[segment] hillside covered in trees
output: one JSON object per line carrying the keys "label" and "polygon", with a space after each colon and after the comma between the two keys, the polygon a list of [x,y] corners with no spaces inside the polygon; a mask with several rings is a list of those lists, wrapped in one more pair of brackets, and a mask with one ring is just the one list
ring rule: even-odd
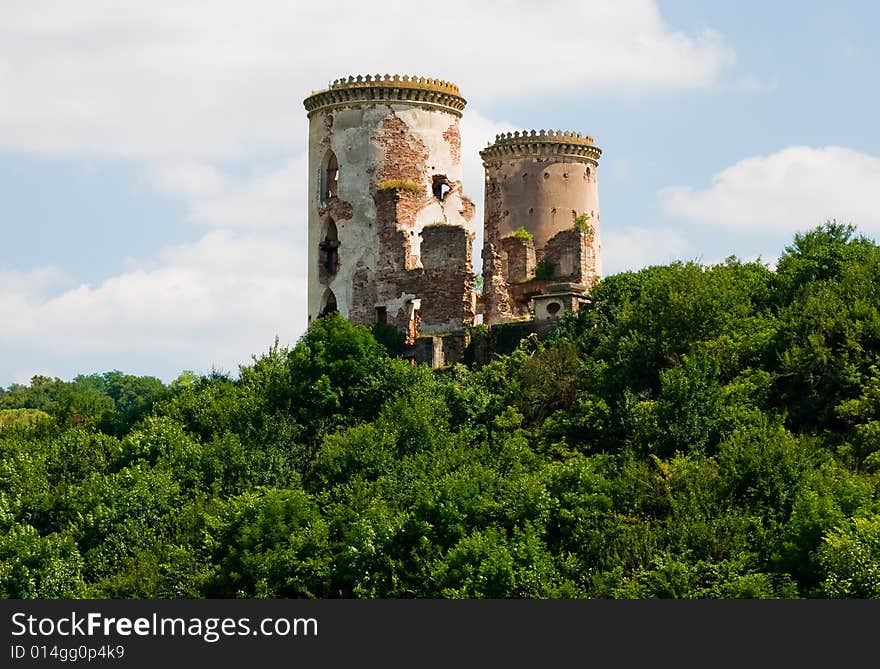
{"label": "hillside covered in trees", "polygon": [[98,597],[629,598],[715,598],[880,597],[880,247],[848,226],[831,223],[795,238],[772,271],[759,263],[675,264],[607,277],[593,290],[591,307],[567,317],[550,337],[536,344],[526,341],[478,369],[460,365],[437,371],[396,358],[387,332],[373,334],[334,315],[316,322],[293,349],[274,346],[233,377],[184,375],[172,383],[114,372],[62,381],[35,376],[31,384],[0,390],[0,596],[10,598]]}

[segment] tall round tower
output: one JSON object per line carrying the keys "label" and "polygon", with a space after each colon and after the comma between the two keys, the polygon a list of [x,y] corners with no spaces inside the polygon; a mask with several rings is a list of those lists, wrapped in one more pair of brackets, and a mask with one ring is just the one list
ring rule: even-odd
{"label": "tall round tower", "polygon": [[385,322],[400,328],[411,342],[420,333],[454,332],[474,322],[472,256],[474,204],[462,193],[461,145],[459,122],[465,102],[455,85],[441,80],[387,74],[350,77],[334,81],[327,89],[315,92],[303,101],[309,117],[309,234],[308,301],[309,321],[335,310],[356,324]]}
{"label": "tall round tower", "polygon": [[527,317],[535,305],[535,298],[561,288],[571,294],[585,292],[601,275],[597,170],[601,152],[590,137],[571,132],[532,130],[498,135],[495,142],[480,152],[485,169],[485,218],[483,260],[485,323],[496,324]]}

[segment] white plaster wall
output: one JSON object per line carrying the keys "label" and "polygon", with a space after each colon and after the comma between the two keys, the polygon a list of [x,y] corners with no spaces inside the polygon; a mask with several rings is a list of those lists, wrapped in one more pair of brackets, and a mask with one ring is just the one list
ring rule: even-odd
{"label": "white plaster wall", "polygon": [[369,166],[377,164],[380,157],[370,141],[373,119],[377,110],[337,109],[330,112],[334,118],[332,128],[328,129],[325,123],[326,112],[315,113],[310,121],[309,154],[309,241],[308,304],[310,320],[316,318],[321,309],[325,286],[318,278],[318,246],[321,241],[320,197],[321,173],[328,144],[336,156],[339,165],[337,197],[352,206],[352,218],[336,220],[340,244],[339,254],[340,262],[337,273],[328,284],[335,295],[339,311],[346,317],[350,316],[351,290],[354,272],[360,262],[373,269],[376,263],[375,207],[370,196]]}

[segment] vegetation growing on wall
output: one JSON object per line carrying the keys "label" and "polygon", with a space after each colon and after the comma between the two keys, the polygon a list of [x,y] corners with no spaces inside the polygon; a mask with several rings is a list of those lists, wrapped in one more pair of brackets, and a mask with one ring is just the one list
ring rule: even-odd
{"label": "vegetation growing on wall", "polygon": [[574,219],[574,223],[573,225],[574,229],[590,234],[594,233],[594,228],[589,222],[591,218],[590,214],[584,213],[579,215]]}
{"label": "vegetation growing on wall", "polygon": [[534,279],[539,280],[546,280],[553,279],[556,275],[556,269],[552,259],[545,258],[536,262],[533,272]]}
{"label": "vegetation growing on wall", "polygon": [[845,225],[830,224],[795,237],[773,270],[734,258],[712,267],[680,262],[607,277],[593,289],[591,302],[542,342],[527,341],[477,370],[459,365],[439,372],[395,358],[393,337],[352,326],[335,314],[315,322],[294,348],[273,347],[240,369],[239,377],[184,375],[172,384],[113,372],[63,381],[43,377],[0,391],[0,418],[0,429],[0,597],[637,597],[880,597],[880,248]]}
{"label": "vegetation growing on wall", "polygon": [[377,187],[378,191],[401,190],[416,193],[423,193],[424,189],[422,185],[414,181],[402,179],[389,179],[379,183]]}
{"label": "vegetation growing on wall", "polygon": [[519,226],[510,236],[525,244],[530,243],[533,239],[533,235],[529,232],[522,226]]}

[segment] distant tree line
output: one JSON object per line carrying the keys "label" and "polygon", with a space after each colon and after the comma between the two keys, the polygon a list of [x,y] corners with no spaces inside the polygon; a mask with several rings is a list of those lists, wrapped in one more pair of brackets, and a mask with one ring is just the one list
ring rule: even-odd
{"label": "distant tree line", "polygon": [[0,391],[0,596],[8,598],[356,597],[363,598],[720,598],[879,597],[880,587],[880,248],[850,226],[832,223],[794,237],[774,269],[733,258],[714,266],[680,262],[607,277],[594,288],[591,305],[564,319],[551,336],[473,369],[459,365],[437,371],[396,358],[399,343],[387,332],[355,327],[336,315],[318,320],[292,349],[274,345],[233,377],[185,374],[172,383],[114,372],[64,381],[42,377]]}

